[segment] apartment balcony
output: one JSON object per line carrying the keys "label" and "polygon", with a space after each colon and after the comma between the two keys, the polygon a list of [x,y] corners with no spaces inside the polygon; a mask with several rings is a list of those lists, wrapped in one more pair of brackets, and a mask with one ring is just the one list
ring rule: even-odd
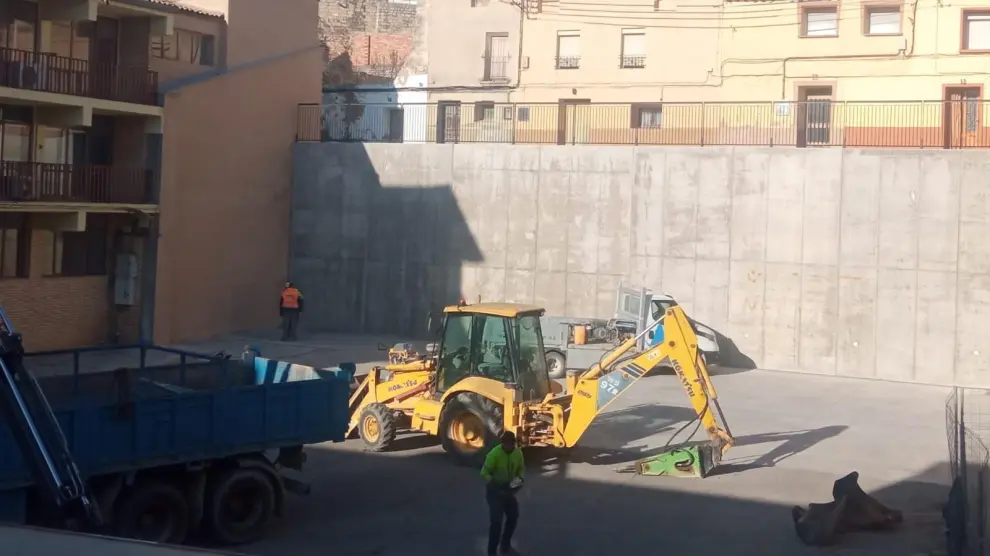
{"label": "apartment balcony", "polygon": [[59,56],[52,54],[0,48],[0,87],[8,87],[20,90],[67,95],[153,106],[157,104],[157,73],[146,68],[130,68],[109,64],[92,64],[88,61]]}
{"label": "apartment balcony", "polygon": [[111,166],[1,161],[0,166],[0,203],[54,203],[140,205],[152,204],[152,170]]}

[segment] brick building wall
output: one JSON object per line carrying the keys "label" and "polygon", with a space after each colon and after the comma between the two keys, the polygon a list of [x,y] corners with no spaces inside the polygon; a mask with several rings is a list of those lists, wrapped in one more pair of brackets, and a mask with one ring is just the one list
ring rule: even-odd
{"label": "brick building wall", "polygon": [[[133,343],[139,340],[140,306],[123,307],[118,316],[112,302],[111,279],[110,275],[92,276],[43,276],[46,259],[52,257],[51,245],[36,230],[29,234],[31,250],[27,278],[0,278],[0,301],[18,332],[23,333],[25,348],[29,351],[39,351],[71,348],[108,343],[112,334],[111,318],[117,318],[117,329],[120,343]],[[113,233],[128,221],[127,217],[117,216],[110,221],[107,240],[110,256]],[[123,249],[140,255],[140,250],[130,249],[130,245],[122,245]],[[108,261],[108,272],[112,272],[112,261]]]}
{"label": "brick building wall", "polygon": [[320,0],[321,23],[328,45],[329,60],[325,78],[325,86],[348,85],[391,80],[399,76],[425,72],[425,0],[420,0],[416,3],[392,2],[388,0]]}

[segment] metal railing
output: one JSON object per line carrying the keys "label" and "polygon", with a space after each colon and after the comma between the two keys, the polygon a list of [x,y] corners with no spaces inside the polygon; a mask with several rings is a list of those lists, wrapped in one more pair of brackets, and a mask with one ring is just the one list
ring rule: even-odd
{"label": "metal railing", "polygon": [[665,103],[653,102],[618,104],[590,103],[485,103],[487,118],[476,118],[475,103],[299,105],[297,139],[304,141],[330,141],[555,144],[737,146],[816,146],[909,148],[990,148],[990,102],[975,100],[951,101],[881,102],[817,101],[800,102],[692,103]]}
{"label": "metal railing", "polygon": [[0,165],[0,201],[31,202],[106,203],[146,204],[151,202],[152,171],[144,169],[94,165],[84,165],[2,161]]}
{"label": "metal railing", "polygon": [[620,57],[620,68],[645,68],[646,62],[645,56],[640,56],[624,55]]}
{"label": "metal railing", "polygon": [[149,105],[157,104],[158,73],[144,68],[132,68],[108,64],[92,64],[86,60],[81,60],[50,54],[4,48],[0,48],[0,86],[45,92],[71,95]]}
{"label": "metal railing", "polygon": [[557,57],[555,67],[558,69],[580,69],[581,56],[563,56],[561,57]]}
{"label": "metal railing", "polygon": [[955,387],[946,402],[946,423],[948,444],[953,483],[943,514],[945,519],[948,556],[990,556],[990,541],[987,537],[988,527],[988,499],[990,495],[990,450],[986,447],[990,441],[990,400],[986,391]]}

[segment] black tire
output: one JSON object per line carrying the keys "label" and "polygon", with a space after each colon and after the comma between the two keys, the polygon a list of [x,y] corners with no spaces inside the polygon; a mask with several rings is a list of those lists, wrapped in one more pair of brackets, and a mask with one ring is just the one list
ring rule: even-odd
{"label": "black tire", "polygon": [[116,535],[121,537],[153,542],[179,545],[184,543],[188,535],[190,527],[190,509],[186,498],[179,489],[165,482],[148,481],[127,489],[116,505],[114,519],[114,530]]}
{"label": "black tire", "polygon": [[[440,414],[439,430],[442,447],[453,460],[460,465],[473,466],[480,466],[491,449],[500,442],[500,438],[504,430],[503,406],[478,394],[465,392],[456,395],[446,403]],[[466,417],[470,419],[472,417],[480,421],[481,430],[479,446],[473,448],[458,442],[452,436],[452,428],[457,422]]]}
{"label": "black tire", "polygon": [[207,530],[214,540],[223,545],[236,545],[249,543],[260,539],[275,510],[276,498],[275,487],[270,476],[260,469],[248,468],[238,468],[222,472],[208,484],[205,500],[204,522]]}
{"label": "black tire", "polygon": [[[390,448],[395,439],[397,431],[397,426],[395,413],[385,405],[380,403],[372,403],[363,409],[360,415],[357,429],[368,450],[375,452],[382,452]],[[372,434],[371,427],[376,434]]]}
{"label": "black tire", "polygon": [[556,379],[566,378],[566,360],[562,353],[554,351],[550,351],[546,353],[547,367],[549,378]]}

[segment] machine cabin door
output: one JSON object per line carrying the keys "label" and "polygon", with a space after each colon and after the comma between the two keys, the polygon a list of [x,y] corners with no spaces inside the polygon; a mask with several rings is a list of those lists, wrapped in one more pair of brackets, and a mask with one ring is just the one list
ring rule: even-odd
{"label": "machine cabin door", "polygon": [[550,379],[548,373],[540,315],[534,313],[521,315],[511,321],[511,334],[513,358],[516,362],[516,383],[523,401],[533,401],[543,399],[550,391]]}

